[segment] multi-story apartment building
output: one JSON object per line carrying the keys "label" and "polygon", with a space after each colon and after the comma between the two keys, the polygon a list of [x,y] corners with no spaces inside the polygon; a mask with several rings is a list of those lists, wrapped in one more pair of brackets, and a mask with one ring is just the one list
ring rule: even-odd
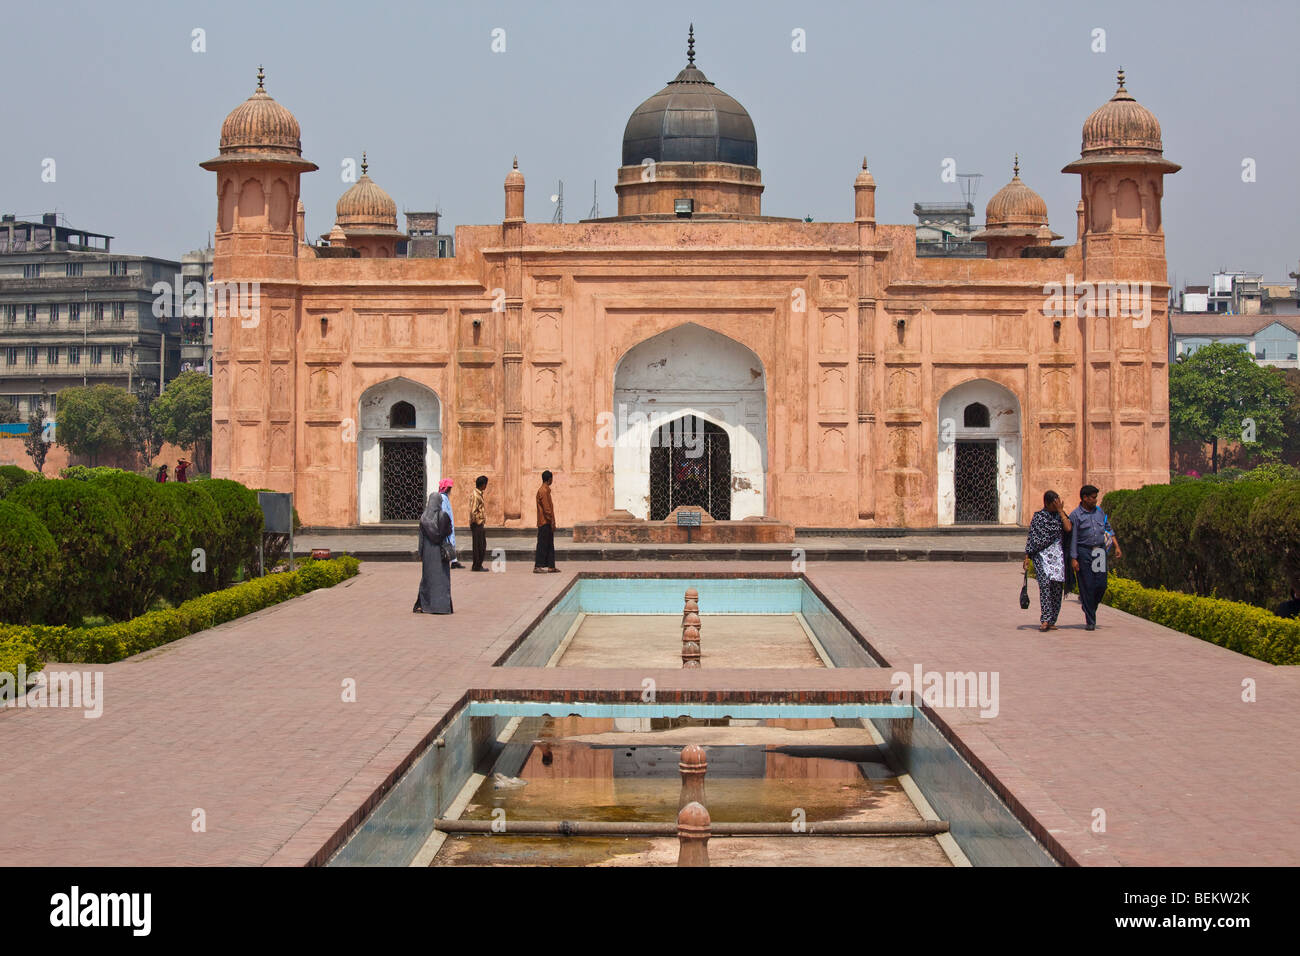
{"label": "multi-story apartment building", "polygon": [[175,261],[109,252],[112,237],[59,224],[57,214],[44,214],[39,222],[19,220],[15,215],[0,216],[0,399],[11,401],[25,415],[38,403],[43,389],[52,396],[46,414],[54,414],[58,392],[66,387],[105,383],[133,389],[150,382],[154,388],[178,374],[181,361],[180,318],[155,315],[156,283],[177,284],[182,265]]}
{"label": "multi-story apartment building", "polygon": [[185,306],[180,312],[180,329],[181,340],[180,355],[180,371],[199,371],[212,375],[212,341],[214,301],[208,293],[212,279],[213,249],[209,247],[186,253],[182,258],[182,277],[186,287],[195,282],[203,284],[204,295],[202,301],[187,295]]}

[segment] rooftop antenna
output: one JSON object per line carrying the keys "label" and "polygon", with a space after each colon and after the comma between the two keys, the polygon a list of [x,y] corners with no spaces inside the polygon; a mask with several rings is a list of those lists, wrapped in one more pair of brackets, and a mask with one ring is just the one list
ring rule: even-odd
{"label": "rooftop antenna", "polygon": [[982,174],[978,173],[957,173],[961,190],[965,202],[973,207],[978,190]]}
{"label": "rooftop antenna", "polygon": [[563,182],[561,179],[558,184],[558,192],[550,197],[551,201],[556,204],[556,210],[551,220],[553,224],[563,224]]}
{"label": "rooftop antenna", "polygon": [[597,184],[596,180],[593,180],[593,204],[587,218],[590,219],[594,219],[599,218],[599,211],[597,193]]}

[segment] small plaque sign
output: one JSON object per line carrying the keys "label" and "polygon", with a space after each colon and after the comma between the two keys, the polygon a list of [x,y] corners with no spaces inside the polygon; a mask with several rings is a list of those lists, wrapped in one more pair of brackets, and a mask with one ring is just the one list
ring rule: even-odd
{"label": "small plaque sign", "polygon": [[677,526],[682,527],[700,527],[702,524],[702,512],[696,511],[679,511],[677,514]]}
{"label": "small plaque sign", "polygon": [[258,495],[264,518],[264,533],[288,534],[292,533],[292,516],[293,510],[291,493],[282,493],[259,491]]}
{"label": "small plaque sign", "polygon": [[311,552],[311,558],[314,560],[326,560],[330,558],[331,553],[330,549],[324,548],[314,548]]}

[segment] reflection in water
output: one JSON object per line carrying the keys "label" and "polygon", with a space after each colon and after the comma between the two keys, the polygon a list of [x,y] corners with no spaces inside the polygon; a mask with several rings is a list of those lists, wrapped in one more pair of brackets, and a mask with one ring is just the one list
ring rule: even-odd
{"label": "reflection in water", "polygon": [[[799,814],[808,821],[921,819],[864,729],[837,728],[832,720],[789,720],[771,721],[602,719],[569,717],[522,724],[494,770],[529,781],[522,790],[494,790],[490,773],[462,816],[466,819],[483,819],[527,820],[673,821],[676,817],[680,787],[678,761],[687,737],[698,737],[708,756],[707,807],[714,822],[791,821]],[[434,865],[577,865],[628,862],[671,865],[676,859],[676,840],[466,836],[454,835],[444,845]],[[773,855],[771,862],[798,865],[835,860],[859,866],[865,854],[896,854],[901,858],[882,862],[947,863],[933,838],[876,839],[776,838],[757,842],[732,838],[719,841],[735,850],[745,843],[748,853]],[[505,764],[505,753],[521,754],[530,741],[526,756]],[[766,730],[780,743],[756,743]],[[655,740],[671,730],[672,742]],[[697,734],[680,734],[682,727],[697,729]]]}

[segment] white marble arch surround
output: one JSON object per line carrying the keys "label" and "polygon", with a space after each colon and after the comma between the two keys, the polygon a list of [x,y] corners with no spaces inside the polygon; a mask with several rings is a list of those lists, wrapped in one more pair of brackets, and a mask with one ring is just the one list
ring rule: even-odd
{"label": "white marble arch surround", "polygon": [[766,376],[762,362],[753,351],[731,338],[688,322],[645,340],[625,353],[615,368],[612,413],[607,413],[597,438],[614,444],[614,507],[646,520],[649,516],[650,475],[649,470],[652,436],[659,426],[691,413],[722,428],[729,436],[732,470],[731,521],[764,514],[767,453]]}
{"label": "white marble arch surround", "polygon": [[[358,406],[358,498],[359,524],[377,523],[381,520],[380,471],[380,438],[425,438],[426,493],[435,490],[441,475],[442,434],[441,427],[441,404],[436,393],[431,389],[405,378],[397,377],[371,386],[362,393]],[[415,409],[415,428],[389,428],[389,416],[393,405],[402,401],[409,402]]]}
{"label": "white marble arch surround", "polygon": [[[1020,403],[1011,391],[989,380],[975,379],[955,386],[942,396],[938,405],[938,497],[937,520],[939,525],[953,525],[955,521],[955,493],[954,474],[956,441],[963,439],[996,439],[998,446],[997,490],[998,496],[998,524],[1018,525],[1023,467]],[[978,401],[989,409],[989,428],[964,427],[964,412],[967,406]]]}

